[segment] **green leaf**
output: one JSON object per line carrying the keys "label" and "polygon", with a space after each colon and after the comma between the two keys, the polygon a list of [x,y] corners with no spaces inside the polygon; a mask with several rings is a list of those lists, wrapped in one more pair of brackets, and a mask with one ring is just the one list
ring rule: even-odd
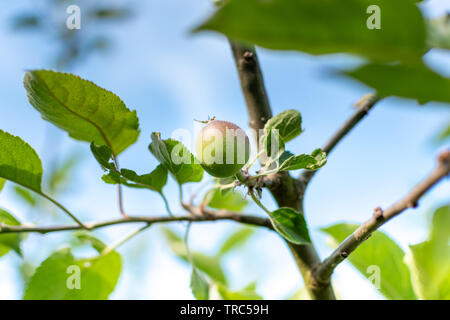
{"label": "green leaf", "polygon": [[292,110],[287,110],[273,117],[268,120],[264,127],[264,132],[268,133],[272,130],[278,130],[279,136],[285,143],[293,139],[302,133],[302,127],[301,129],[302,120],[300,112],[296,110],[290,109]]}
{"label": "green leaf", "polygon": [[190,286],[192,290],[192,292],[194,296],[197,300],[208,300],[209,298],[209,285],[208,283],[200,273],[199,273],[194,267],[191,275],[191,279]]}
{"label": "green leaf", "polygon": [[6,180],[1,178],[0,179],[0,193],[2,191],[6,183]]}
{"label": "green leaf", "polygon": [[287,299],[290,300],[312,300],[308,291],[306,288],[307,287],[303,287],[297,291],[291,296]]}
{"label": "green leaf", "polygon": [[[369,267],[374,266],[378,267],[380,271],[379,292],[389,299],[400,300],[405,300],[416,299],[411,283],[409,269],[403,261],[405,254],[395,241],[382,232],[376,230],[368,240],[361,244],[359,248],[350,255],[348,259],[353,266],[364,276],[368,279],[372,274]],[[343,223],[339,223],[321,230],[330,236],[336,246],[344,240],[358,228],[358,225]]]}
{"label": "green leaf", "polygon": [[255,230],[252,228],[246,227],[242,227],[230,235],[224,243],[223,243],[219,252],[219,255],[222,256],[244,245],[254,233]]}
{"label": "green leaf", "polygon": [[[193,262],[194,266],[206,274],[215,281],[225,284],[228,283],[220,263],[220,259],[216,257],[211,257],[199,252],[191,251],[191,255]],[[163,231],[171,249],[175,255],[187,263],[189,263],[187,256],[186,249],[183,239],[170,229],[166,228],[163,228]]]}
{"label": "green leaf", "polygon": [[29,205],[31,206],[35,206],[38,200],[37,199],[34,194],[33,194],[29,191],[19,186],[15,186],[13,190],[18,197]]}
{"label": "green leaf", "polygon": [[449,232],[450,228],[450,204],[438,209],[434,212],[429,240],[410,246],[410,253],[406,259],[411,269],[413,286],[419,298],[426,300],[450,300],[450,246],[449,244],[450,236]]}
{"label": "green leaf", "polygon": [[287,240],[295,244],[307,244],[311,242],[307,225],[303,215],[293,209],[285,207],[282,207],[270,213],[270,217],[275,230]]}
{"label": "green leaf", "polygon": [[198,182],[202,180],[203,174],[203,169],[199,163],[195,159],[195,158],[183,144],[177,141],[171,139],[165,140],[161,140],[160,133],[152,133],[151,137],[153,142],[149,145],[149,149],[159,162],[165,166],[180,185],[190,182]]}
{"label": "green leaf", "polygon": [[418,100],[421,104],[431,101],[450,103],[450,79],[443,76],[431,70],[424,65],[410,65],[398,64],[394,65],[376,64],[367,64],[350,71],[343,72],[343,74],[351,77],[374,89],[382,96],[395,96]]}
{"label": "green leaf", "polygon": [[450,19],[448,15],[436,19],[432,19],[427,21],[428,36],[427,41],[428,47],[435,48],[450,49]]}
{"label": "green leaf", "polygon": [[31,105],[41,113],[42,117],[68,133],[74,139],[90,142],[94,142],[99,145],[108,145],[116,156],[136,141],[139,135],[139,124],[135,111],[130,111],[125,105],[120,98],[111,92],[99,87],[93,83],[71,74],[42,70],[34,70],[26,73],[24,80],[24,85],[27,91],[28,98]]}
{"label": "green leaf", "polygon": [[113,152],[112,152],[111,148],[105,145],[97,146],[93,141],[90,145],[90,147],[91,151],[95,158],[102,168],[104,170],[113,170],[117,169],[113,161],[111,161],[113,156]]}
{"label": "green leaf", "polygon": [[435,139],[436,143],[441,143],[447,141],[449,138],[450,140],[450,124],[447,124],[446,127],[442,128],[438,134],[437,134]]}
{"label": "green leaf", "polygon": [[219,283],[220,284],[217,284],[219,293],[223,300],[263,300],[263,298],[257,293],[253,290],[248,288],[244,288],[240,290],[236,291],[232,291],[223,285]]}
{"label": "green leaf", "polygon": [[[105,255],[101,255],[91,258],[78,259],[74,258],[70,250],[67,248],[55,252],[51,256],[41,263],[30,280],[25,291],[24,299],[29,300],[105,300],[113,291],[119,278],[121,270],[121,256],[116,252],[111,252]],[[77,288],[77,275],[80,275],[79,288]]]}
{"label": "green leaf", "polygon": [[[314,54],[347,53],[365,56],[375,60],[390,61],[400,60],[414,62],[418,61],[425,52],[425,40],[426,34],[425,25],[419,8],[410,0],[348,0],[344,2],[339,0],[278,0],[274,1],[258,0],[229,0],[208,20],[195,30],[211,30],[220,32],[233,39],[251,43],[270,49],[283,50],[296,50]],[[366,24],[371,14],[366,13],[370,5],[378,5],[381,12],[381,29],[369,29]]]}
{"label": "green leaf", "polygon": [[241,212],[248,204],[247,200],[242,193],[236,190],[230,190],[230,192],[223,193],[220,188],[213,188],[206,193],[205,197],[203,202],[208,206],[212,208],[219,209],[223,209],[237,212]]}
{"label": "green leaf", "polygon": [[150,174],[138,175],[135,171],[128,169],[121,169],[120,173],[118,172],[116,167],[112,161],[112,152],[110,148],[106,146],[96,146],[93,142],[91,145],[91,150],[94,156],[103,169],[110,172],[108,174],[103,176],[102,179],[109,184],[116,184],[120,183],[128,187],[137,188],[144,188],[152,190],[162,194],[162,190],[167,182],[168,171],[165,166],[159,165]]}
{"label": "green leaf", "polygon": [[[168,172],[167,168],[162,165],[158,165],[155,170],[148,174],[140,175],[133,171],[128,169],[122,169],[121,172],[122,176],[129,181],[134,182],[134,187],[141,187],[149,189],[162,193],[163,188],[167,182]],[[130,186],[130,184],[127,185]]]}
{"label": "green leaf", "polygon": [[227,280],[220,264],[220,260],[215,257],[211,257],[199,252],[191,252],[192,259],[195,266],[206,274],[213,279],[219,282],[226,284]]}
{"label": "green leaf", "polygon": [[287,159],[283,159],[283,162],[280,161],[280,166],[278,170],[279,171],[297,170],[300,169],[316,170],[320,168],[325,165],[327,160],[326,157],[326,153],[320,149],[316,149],[310,155],[304,154],[296,156],[291,156]]}
{"label": "green leaf", "polygon": [[32,148],[20,138],[0,130],[0,177],[14,182],[39,193],[41,193],[41,184],[43,172],[42,163],[34,149]]}
{"label": "green leaf", "polygon": [[67,190],[68,186],[69,188],[73,182],[73,177],[75,172],[76,166],[80,164],[81,156],[77,153],[72,153],[65,158],[59,163],[53,163],[50,169],[48,176],[47,182],[48,188],[50,194],[59,194]]}
{"label": "green leaf", "polygon": [[75,232],[73,236],[77,239],[82,243],[86,243],[91,245],[98,253],[102,253],[105,248],[107,247],[106,244],[94,236],[89,232],[82,230],[83,231],[79,231]]}
{"label": "green leaf", "polygon": [[[10,233],[8,234],[0,234],[0,257],[8,253],[11,249],[21,256],[22,255],[20,246],[21,240],[24,238],[19,234]],[[0,209],[0,224],[11,225],[20,225],[20,223],[13,215],[8,212],[4,210]]]}

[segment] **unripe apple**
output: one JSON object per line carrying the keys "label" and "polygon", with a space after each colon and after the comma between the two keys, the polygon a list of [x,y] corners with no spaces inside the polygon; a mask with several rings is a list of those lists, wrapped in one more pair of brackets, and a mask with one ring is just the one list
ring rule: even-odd
{"label": "unripe apple", "polygon": [[250,154],[250,146],[248,137],[244,131],[236,125],[230,122],[217,120],[214,120],[209,122],[201,131],[197,138],[196,147],[196,151],[197,157],[201,163],[202,167],[212,176],[222,178],[233,176],[248,162]]}

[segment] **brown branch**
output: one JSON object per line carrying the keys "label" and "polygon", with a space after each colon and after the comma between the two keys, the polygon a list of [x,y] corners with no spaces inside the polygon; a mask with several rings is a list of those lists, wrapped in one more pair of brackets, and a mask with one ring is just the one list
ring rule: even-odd
{"label": "brown branch", "polygon": [[238,73],[249,116],[249,124],[257,136],[259,135],[259,130],[263,128],[268,119],[272,118],[272,113],[265,86],[258,58],[254,47],[240,44],[230,40],[230,44]]}
{"label": "brown branch", "polygon": [[[149,224],[177,222],[183,221],[198,222],[210,222],[222,220],[228,220],[251,225],[273,229],[272,225],[269,219],[261,217],[243,214],[235,212],[220,210],[215,212],[205,208],[200,212],[199,208],[189,205],[184,205],[190,213],[190,215],[178,216],[173,217],[169,216],[127,216],[122,218],[93,223],[86,224],[86,227],[90,230],[97,229],[109,226],[126,224],[131,223],[144,223]],[[78,230],[83,229],[80,225],[43,226],[31,226],[21,225],[17,226],[0,224],[0,234],[13,233],[19,233],[34,232],[44,234],[53,232]]]}
{"label": "brown branch", "polygon": [[[375,94],[371,94],[364,97],[356,104],[358,108],[344,123],[322,147],[322,150],[328,155],[345,136],[362,120],[381,98]],[[301,181],[303,185],[304,190],[318,170],[314,171],[306,170],[299,176],[299,181]]]}
{"label": "brown branch", "polygon": [[[259,130],[263,128],[265,123],[272,115],[271,109],[265,88],[262,74],[254,46],[246,46],[230,40],[230,43],[239,77],[242,91],[245,99],[249,116],[250,126],[254,131],[256,141],[259,142]],[[313,299],[336,299],[331,284],[323,285],[316,283],[311,275],[313,269],[320,261],[319,257],[313,245],[296,245],[286,242],[304,279],[305,285]],[[279,206],[283,206],[292,208],[303,213],[303,205],[302,201],[303,193],[300,182],[292,177],[286,172],[282,172],[264,177],[264,185],[269,190]]]}
{"label": "brown branch", "polygon": [[426,193],[442,179],[449,175],[450,169],[450,150],[441,153],[438,159],[438,165],[424,180],[417,185],[402,199],[395,203],[384,211],[377,207],[372,217],[358,228],[355,232],[342,242],[333,253],[320,264],[314,271],[314,278],[321,283],[328,283],[333,272],[337,265],[350,255],[356,248],[370,237],[372,233],[385,223],[409,208],[416,208],[421,197]]}

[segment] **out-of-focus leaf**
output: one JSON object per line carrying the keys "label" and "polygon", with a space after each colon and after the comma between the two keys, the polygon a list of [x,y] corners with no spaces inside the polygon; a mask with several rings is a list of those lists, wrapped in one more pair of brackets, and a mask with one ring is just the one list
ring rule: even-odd
{"label": "out-of-focus leaf", "polygon": [[0,177],[14,182],[41,194],[41,184],[43,172],[42,163],[34,149],[32,148],[20,138],[0,130]]}
{"label": "out-of-focus leaf", "polygon": [[[21,256],[22,255],[20,245],[21,241],[23,237],[19,234],[9,233],[11,234],[0,234],[0,257],[7,253],[11,250],[13,250]],[[0,224],[11,225],[20,225],[20,223],[13,215],[8,212],[4,210],[0,209]]]}
{"label": "out-of-focus leaf", "polygon": [[102,252],[106,247],[106,246],[102,241],[95,237],[89,232],[85,231],[79,231],[74,233],[74,237],[80,241],[82,243],[86,243],[91,245],[98,253],[102,253]]}
{"label": "out-of-focus leaf", "polygon": [[222,245],[220,250],[219,251],[219,255],[223,255],[244,245],[254,233],[256,231],[252,228],[246,227],[244,227],[240,228],[231,234]]}
{"label": "out-of-focus leaf", "polygon": [[74,171],[76,166],[80,161],[80,156],[74,153],[65,158],[61,163],[57,163],[53,165],[48,176],[48,189],[51,194],[64,191],[64,190],[70,182]]}
{"label": "out-of-focus leaf", "polygon": [[[274,1],[258,0],[229,0],[208,20],[195,30],[209,30],[218,31],[234,39],[255,44],[266,48],[284,50],[297,50],[313,54],[348,53],[365,56],[375,60],[390,61],[401,60],[411,62],[417,62],[425,52],[425,42],[426,34],[425,25],[419,8],[410,0],[348,0],[344,2],[339,0],[278,0]],[[380,13],[380,29],[369,29],[366,24],[374,12],[366,13],[374,5],[378,6]]]}
{"label": "out-of-focus leaf", "polygon": [[292,296],[287,299],[291,300],[312,300],[310,296],[306,287],[302,287],[302,288],[295,292]]}
{"label": "out-of-focus leaf", "polygon": [[296,156],[291,156],[285,160],[283,157],[283,162],[280,161],[280,165],[277,171],[283,171],[303,169],[316,170],[320,168],[325,165],[327,160],[326,157],[326,153],[320,149],[316,149],[310,154],[312,155],[304,154]]}
{"label": "out-of-focus leaf", "polygon": [[432,225],[429,240],[410,246],[410,253],[406,259],[411,269],[413,286],[419,298],[426,300],[450,300],[450,247],[449,243],[450,237],[450,205],[439,208],[435,211],[432,220]]}
{"label": "out-of-focus leaf", "polygon": [[424,65],[419,64],[415,65],[394,64],[390,65],[382,64],[367,64],[350,71],[348,71],[342,73],[353,78],[376,90],[382,96],[395,96],[417,100],[422,104],[431,101],[450,103],[450,79],[443,76],[431,70]]}
{"label": "out-of-focus leaf", "polygon": [[32,206],[36,205],[37,201],[37,199],[34,194],[33,194],[29,191],[21,187],[17,186],[15,186],[13,190],[18,197],[29,205]]}
{"label": "out-of-focus leaf", "polygon": [[2,178],[0,178],[0,192],[2,191],[6,183],[6,180]]}
{"label": "out-of-focus leaf", "polygon": [[36,29],[34,30],[38,30],[42,23],[42,20],[40,16],[35,14],[30,13],[26,13],[15,17],[13,18],[12,25],[13,29],[18,31]]}
{"label": "out-of-focus leaf", "polygon": [[436,143],[440,144],[450,139],[450,124],[449,124],[445,126],[447,127],[442,128],[436,136],[435,139]]}
{"label": "out-of-focus leaf", "polygon": [[153,142],[149,145],[149,149],[159,162],[165,166],[180,185],[190,182],[200,182],[203,176],[203,168],[195,160],[195,158],[183,144],[177,141],[171,139],[165,140],[161,140],[160,133],[153,132],[151,136]]}
{"label": "out-of-focus leaf", "polygon": [[[191,251],[191,256],[194,266],[203,272],[207,275],[212,279],[218,282],[225,284],[228,283],[220,263],[220,259],[216,257],[211,257],[199,252]],[[177,256],[186,262],[189,262],[187,257],[186,248],[183,239],[170,229],[166,228],[163,228],[163,231],[171,249],[174,253]]]}
{"label": "out-of-focus leaf", "polygon": [[119,278],[121,270],[121,258],[119,254],[114,251],[107,254],[85,259],[78,259],[74,258],[69,248],[56,251],[39,266],[30,280],[25,291],[24,300],[105,300],[113,291]]}
{"label": "out-of-focus leaf", "polygon": [[225,300],[263,300],[263,299],[259,294],[254,291],[254,289],[246,288],[241,289],[243,290],[233,291],[229,290],[228,288],[223,285],[219,283],[220,284],[217,284],[219,295]]}
{"label": "out-of-focus leaf", "polygon": [[119,97],[89,81],[80,78],[72,74],[56,72],[45,70],[34,70],[26,73],[24,83],[30,104],[41,113],[43,119],[48,121],[69,133],[72,138],[89,142],[94,142],[98,145],[108,145],[116,156],[136,141],[139,135],[139,124],[135,111],[130,111]]}
{"label": "out-of-focus leaf", "polygon": [[305,220],[303,214],[300,213],[290,208],[282,207],[270,213],[270,217],[275,230],[287,240],[290,242],[297,244],[307,244],[311,242],[307,225]]}
{"label": "out-of-focus leaf", "polygon": [[[403,261],[405,254],[398,244],[385,234],[376,230],[368,240],[361,244],[359,248],[350,255],[348,259],[351,263],[361,274],[367,278],[371,277],[370,267],[375,266],[380,271],[379,292],[389,299],[399,300],[412,300],[417,298],[413,290],[410,278],[410,272],[407,266]],[[339,223],[326,228],[320,229],[329,235],[336,246],[343,241],[358,228],[358,225],[343,223]]]}
{"label": "out-of-focus leaf", "polygon": [[91,18],[103,20],[121,20],[129,18],[132,16],[132,12],[126,8],[96,8],[90,12],[89,11],[89,15],[92,17]]}
{"label": "out-of-focus leaf", "polygon": [[194,296],[197,300],[208,300],[209,298],[209,285],[208,283],[200,273],[194,267],[191,275],[191,279],[190,286],[192,290],[192,292]]}
{"label": "out-of-focus leaf", "polygon": [[427,43],[430,48],[435,48],[450,49],[450,16],[446,15],[436,19],[428,20],[427,23],[428,34]]}
{"label": "out-of-focus leaf", "polygon": [[237,212],[241,212],[248,204],[247,200],[242,193],[236,190],[230,190],[230,192],[223,193],[220,188],[214,188],[209,190],[205,196],[204,201],[205,204],[212,208],[220,209],[224,209]]}

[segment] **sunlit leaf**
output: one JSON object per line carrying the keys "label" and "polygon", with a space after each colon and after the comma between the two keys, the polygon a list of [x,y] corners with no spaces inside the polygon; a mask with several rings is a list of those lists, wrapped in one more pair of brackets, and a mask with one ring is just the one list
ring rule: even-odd
{"label": "sunlit leaf", "polygon": [[204,199],[204,203],[208,206],[212,208],[220,209],[224,209],[237,212],[241,212],[248,204],[248,201],[240,191],[236,190],[231,190],[228,192],[223,193],[220,188],[213,188],[207,192]]}
{"label": "sunlit leaf", "polygon": [[290,208],[284,207],[276,210],[270,213],[270,217],[273,225],[276,231],[287,240],[295,244],[306,244],[311,242],[307,225],[305,220],[303,214],[300,213]]}
{"label": "sunlit leaf", "polygon": [[[23,238],[21,234],[13,233],[7,234],[0,234],[0,257],[7,253],[11,250],[13,250],[21,256],[21,250],[20,245],[22,238]],[[8,212],[4,210],[0,209],[0,224],[11,225],[20,225],[20,223],[13,215]]]}
{"label": "sunlit leaf", "polygon": [[177,141],[170,139],[162,141],[159,133],[152,133],[152,142],[149,146],[149,149],[159,162],[165,166],[180,185],[190,182],[200,182],[203,176],[203,168],[196,162],[195,158],[183,144]]}
{"label": "sunlit leaf", "polygon": [[326,157],[326,153],[320,149],[316,149],[310,154],[312,155],[304,154],[296,156],[291,156],[288,158],[283,158],[283,162],[280,161],[280,165],[278,169],[280,171],[296,170],[301,169],[316,170],[320,168],[325,165],[327,160]]}
{"label": "sunlit leaf", "polygon": [[[31,278],[26,288],[25,292],[24,299],[29,300],[105,300],[113,291],[119,278],[121,270],[121,258],[119,254],[114,251],[105,255],[101,255],[91,258],[75,259],[69,248],[56,251],[39,266]],[[88,237],[84,239],[90,243],[93,239]],[[99,249],[97,241],[93,243],[97,250]]]}
{"label": "sunlit leaf", "polygon": [[257,293],[253,290],[248,288],[244,288],[240,290],[236,291],[229,290],[228,288],[221,284],[217,284],[219,293],[223,300],[263,300],[263,298]]}
{"label": "sunlit leaf", "polygon": [[209,285],[208,283],[200,273],[194,268],[191,275],[191,279],[190,286],[192,290],[192,292],[194,296],[197,300],[208,300],[209,298]]}
{"label": "sunlit leaf", "polygon": [[[412,286],[410,278],[410,272],[404,261],[405,254],[398,244],[381,231],[375,231],[369,239],[362,243],[348,258],[351,264],[366,278],[373,276],[372,283],[376,286],[379,284],[379,292],[389,299],[399,300],[407,300],[416,299]],[[321,230],[329,235],[336,246],[340,243],[357,229],[358,225],[343,223],[339,223]],[[379,282],[375,280],[379,275]],[[379,271],[377,276],[376,272]]]}
{"label": "sunlit leaf", "polygon": [[[410,0],[320,0],[275,0],[229,0],[208,20],[195,30],[209,30],[218,31],[233,39],[251,43],[271,49],[286,50],[297,50],[313,54],[348,53],[365,56],[375,60],[390,61],[400,60],[412,62],[418,61],[425,52],[425,42],[426,34],[425,25],[419,8]],[[368,29],[367,23],[373,12],[366,13],[371,5],[377,5],[380,12],[380,29]]]}
{"label": "sunlit leaf", "polygon": [[41,192],[41,184],[43,171],[41,161],[34,149],[33,149],[20,138],[0,130],[0,177],[14,182],[39,193]]}
{"label": "sunlit leaf", "polygon": [[278,130],[280,138],[285,142],[288,142],[296,137],[302,133],[302,127],[301,129],[302,120],[300,112],[296,110],[291,109],[283,112],[273,117],[268,120],[264,127],[264,131],[268,132],[271,130]]}
{"label": "sunlit leaf", "polygon": [[228,253],[233,250],[239,248],[245,244],[254,233],[255,231],[254,229],[247,227],[244,227],[240,228],[231,234],[222,245],[220,250],[219,251],[219,255],[223,255]]}
{"label": "sunlit leaf", "polygon": [[411,269],[414,288],[417,294],[421,299],[430,300],[450,300],[450,247],[449,243],[450,239],[450,206],[448,205],[440,208],[435,211],[432,219],[432,226],[429,238],[428,240],[418,244],[410,246],[410,253],[406,259]]}
{"label": "sunlit leaf", "polygon": [[136,141],[139,135],[139,124],[135,111],[130,111],[125,105],[120,98],[111,92],[99,87],[93,83],[71,74],[42,70],[34,70],[26,73],[24,80],[24,85],[27,91],[28,99],[32,106],[40,112],[43,118],[69,133],[72,138],[89,142],[94,142],[98,145],[108,145],[116,156]]}

